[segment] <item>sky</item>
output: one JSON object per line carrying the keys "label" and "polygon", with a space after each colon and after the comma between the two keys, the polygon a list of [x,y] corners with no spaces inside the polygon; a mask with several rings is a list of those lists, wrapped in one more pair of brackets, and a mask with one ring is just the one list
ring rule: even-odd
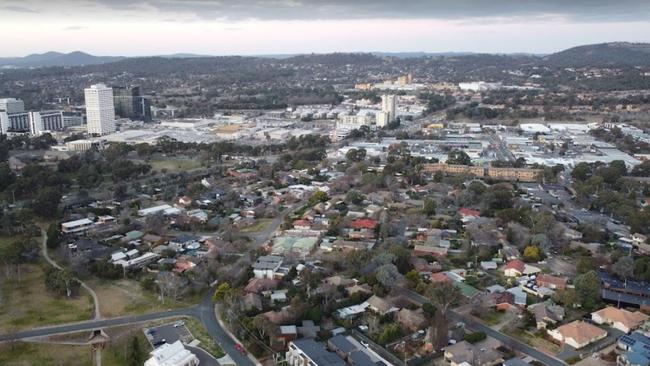
{"label": "sky", "polygon": [[304,0],[0,0],[0,32],[3,36],[0,57],[19,56],[50,51],[69,52],[78,50],[97,55],[128,56],[163,55],[178,53],[188,53],[212,55],[256,55],[339,52],[427,52],[550,53],[578,45],[617,41],[650,42],[650,6],[646,0]]}

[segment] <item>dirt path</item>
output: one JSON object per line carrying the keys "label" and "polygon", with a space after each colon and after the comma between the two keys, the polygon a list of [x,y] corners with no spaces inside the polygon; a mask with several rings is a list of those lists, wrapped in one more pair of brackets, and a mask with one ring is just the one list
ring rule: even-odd
{"label": "dirt path", "polygon": [[[99,304],[99,300],[94,290],[85,283],[77,278],[75,278],[86,291],[90,294],[93,299],[94,305],[94,319],[97,320],[101,319],[101,314]],[[49,257],[47,245],[47,234],[45,230],[42,230],[42,245],[41,249],[44,259],[52,266],[57,269],[62,270],[63,268],[57,263]]]}

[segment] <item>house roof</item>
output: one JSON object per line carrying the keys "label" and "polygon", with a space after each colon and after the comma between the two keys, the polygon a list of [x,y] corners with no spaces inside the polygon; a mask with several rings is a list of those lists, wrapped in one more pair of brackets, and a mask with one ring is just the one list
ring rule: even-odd
{"label": "house roof", "polygon": [[335,353],[327,351],[327,350],[323,344],[312,339],[308,338],[309,339],[301,339],[291,342],[318,365],[327,366],[346,366],[346,363]]}
{"label": "house roof", "polygon": [[557,332],[560,333],[565,340],[569,338],[573,339],[576,343],[581,344],[588,343],[595,338],[607,335],[607,331],[596,326],[581,320],[577,320],[570,323],[561,326],[556,329]]}
{"label": "house roof", "polygon": [[546,283],[554,285],[558,287],[563,287],[567,285],[568,279],[565,277],[559,277],[546,274],[539,274],[536,279],[538,283]]}
{"label": "house roof", "polygon": [[245,288],[245,291],[251,293],[259,293],[273,289],[277,288],[277,281],[272,279],[262,278],[264,279],[256,278],[252,278],[248,284]]}
{"label": "house roof", "polygon": [[516,259],[507,263],[504,269],[505,270],[510,269],[514,269],[521,273],[523,273],[526,265],[523,261]]}
{"label": "house roof", "polygon": [[393,305],[388,301],[375,295],[371,296],[366,302],[373,308],[377,310],[378,312],[382,313],[386,313],[390,312],[393,308]]}
{"label": "house roof", "polygon": [[609,306],[591,314],[596,314],[606,321],[611,322],[618,322],[622,324],[628,328],[634,328],[644,321],[650,317],[638,311],[634,312],[628,311],[624,309],[619,309],[613,306]]}
{"label": "house roof", "polygon": [[457,211],[463,216],[468,216],[479,217],[480,215],[480,211],[468,208],[461,208]]}
{"label": "house roof", "polygon": [[353,221],[350,225],[352,228],[357,229],[374,229],[377,227],[378,223],[376,220],[372,219],[365,218],[363,219],[358,219]]}

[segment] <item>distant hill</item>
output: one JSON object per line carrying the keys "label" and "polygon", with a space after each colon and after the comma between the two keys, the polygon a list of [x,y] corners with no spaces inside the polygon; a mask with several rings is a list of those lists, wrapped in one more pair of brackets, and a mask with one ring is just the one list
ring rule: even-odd
{"label": "distant hill", "polygon": [[108,63],[118,61],[124,59],[124,57],[112,56],[95,56],[82,52],[76,51],[71,53],[49,52],[38,54],[33,54],[23,57],[0,58],[0,67],[9,68],[28,68],[41,67],[64,66],[73,66],[94,65]]}
{"label": "distant hill", "polygon": [[607,43],[579,46],[549,55],[543,58],[546,63],[552,66],[572,67],[620,65],[632,66],[639,65],[650,65],[650,44],[646,43],[611,42]]}

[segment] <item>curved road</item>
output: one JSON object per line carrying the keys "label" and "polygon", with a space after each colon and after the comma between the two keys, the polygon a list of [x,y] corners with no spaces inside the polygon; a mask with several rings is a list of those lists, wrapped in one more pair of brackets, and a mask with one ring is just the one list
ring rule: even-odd
{"label": "curved road", "polygon": [[210,294],[208,294],[203,300],[200,305],[179,309],[133,316],[129,316],[87,321],[69,324],[34,329],[8,334],[4,334],[0,335],[0,342],[13,341],[30,338],[43,337],[52,335],[90,331],[95,329],[134,324],[169,318],[188,316],[196,318],[205,326],[210,335],[233,360],[237,365],[248,366],[256,366],[255,362],[235,349],[236,340],[232,339],[230,335],[221,327],[216,317]]}

